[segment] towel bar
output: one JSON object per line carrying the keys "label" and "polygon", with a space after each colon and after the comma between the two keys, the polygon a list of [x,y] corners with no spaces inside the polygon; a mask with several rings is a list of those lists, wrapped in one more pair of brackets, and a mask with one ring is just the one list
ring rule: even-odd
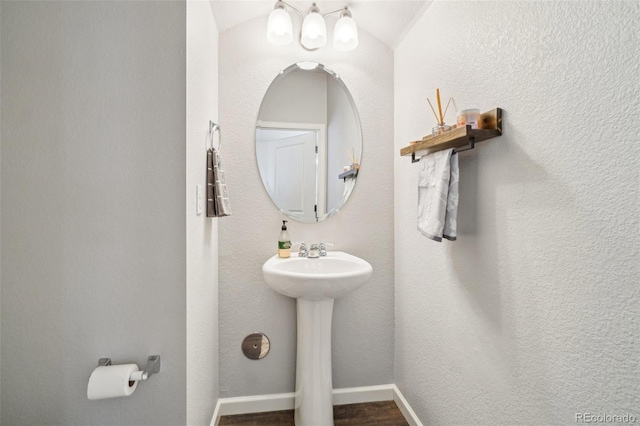
{"label": "towel bar", "polygon": [[[206,140],[206,149],[214,149],[213,144],[213,136],[217,131],[218,137],[218,146],[217,151],[219,152],[221,148],[221,134],[220,125],[215,123],[214,122],[210,120],[209,123],[209,131],[208,136]],[[211,141],[210,143],[208,142]]]}
{"label": "towel bar", "polygon": [[[454,153],[456,153],[472,149],[474,149],[475,145],[475,138],[470,136],[469,140],[469,144],[465,147],[462,149],[458,148],[454,148],[453,154]],[[420,162],[420,158],[416,159],[415,152],[411,152],[411,157],[412,163]]]}

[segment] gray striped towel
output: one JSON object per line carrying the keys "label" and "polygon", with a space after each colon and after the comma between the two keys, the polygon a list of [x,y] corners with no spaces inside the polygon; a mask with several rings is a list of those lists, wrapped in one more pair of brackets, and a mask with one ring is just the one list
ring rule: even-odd
{"label": "gray striped towel", "polygon": [[222,217],[231,215],[231,210],[229,198],[225,179],[225,175],[221,165],[220,153],[211,147],[207,152],[207,217]]}

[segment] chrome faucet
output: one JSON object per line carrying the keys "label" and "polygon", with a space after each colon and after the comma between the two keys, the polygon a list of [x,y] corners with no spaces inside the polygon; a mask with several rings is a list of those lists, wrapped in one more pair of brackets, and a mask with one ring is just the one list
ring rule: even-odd
{"label": "chrome faucet", "polygon": [[312,244],[308,250],[305,242],[296,242],[291,245],[299,245],[298,257],[315,258],[328,256],[327,255],[326,245],[332,246],[335,243],[327,242],[321,242],[317,244]]}
{"label": "chrome faucet", "polygon": [[316,258],[320,257],[320,248],[318,244],[311,244],[308,255],[308,258]]}

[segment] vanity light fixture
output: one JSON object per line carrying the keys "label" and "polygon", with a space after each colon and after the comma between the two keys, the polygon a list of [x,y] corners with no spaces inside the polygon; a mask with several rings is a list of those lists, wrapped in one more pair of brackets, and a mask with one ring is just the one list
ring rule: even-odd
{"label": "vanity light fixture", "polygon": [[276,4],[274,9],[269,16],[267,30],[267,37],[270,42],[277,45],[285,45],[291,42],[292,38],[292,23],[290,15],[286,12],[284,2],[278,1]]}
{"label": "vanity light fixture", "polygon": [[324,46],[327,40],[325,17],[329,15],[340,13],[340,17],[335,26],[333,44],[335,50],[348,51],[355,49],[358,45],[358,29],[347,6],[341,9],[322,15],[316,3],[312,5],[305,17],[299,10],[282,0],[278,0],[269,16],[267,27],[267,38],[272,44],[283,45],[290,43],[293,37],[293,31],[291,18],[287,9],[293,10],[302,19],[302,26],[300,36],[300,41],[305,50],[315,50]]}

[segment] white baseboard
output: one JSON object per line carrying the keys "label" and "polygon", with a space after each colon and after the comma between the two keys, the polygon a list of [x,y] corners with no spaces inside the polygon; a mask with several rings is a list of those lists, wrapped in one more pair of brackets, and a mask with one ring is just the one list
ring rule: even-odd
{"label": "white baseboard", "polygon": [[393,400],[394,389],[395,385],[391,384],[386,385],[380,385],[348,388],[334,389],[333,392],[333,405],[342,405],[360,403],[383,401],[389,401]]}
{"label": "white baseboard", "polygon": [[423,425],[402,394],[395,384],[393,385],[394,395],[393,399],[410,426],[423,426]]}
{"label": "white baseboard", "polygon": [[219,424],[220,418],[221,416],[220,411],[221,399],[219,398],[216,404],[213,415],[212,420],[210,424],[210,426],[218,426]]}
{"label": "white baseboard", "polygon": [[[264,412],[294,409],[295,393],[276,394],[227,398],[219,398],[211,422],[211,426],[217,426],[221,416]],[[394,384],[338,389],[333,389],[333,405],[339,405],[394,400],[410,426],[423,426],[400,392]]]}
{"label": "white baseboard", "polygon": [[279,394],[273,394],[242,397],[220,398],[217,403],[211,426],[217,426],[221,416],[264,412],[286,410],[294,409],[294,393],[283,393]]}

